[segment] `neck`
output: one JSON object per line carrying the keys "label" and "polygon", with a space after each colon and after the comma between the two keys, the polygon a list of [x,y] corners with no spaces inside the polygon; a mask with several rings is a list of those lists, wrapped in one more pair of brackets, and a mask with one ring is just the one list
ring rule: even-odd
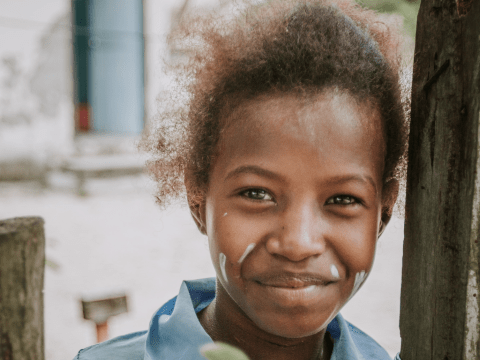
{"label": "neck", "polygon": [[220,284],[217,284],[217,292],[216,297],[210,305],[198,314],[199,320],[202,325],[213,341],[219,341],[227,343],[242,349],[252,360],[259,359],[264,359],[287,360],[293,359],[298,360],[325,360],[330,359],[333,345],[325,335],[325,330],[306,337],[291,339],[270,334],[261,329],[243,313],[243,312],[233,301]]}

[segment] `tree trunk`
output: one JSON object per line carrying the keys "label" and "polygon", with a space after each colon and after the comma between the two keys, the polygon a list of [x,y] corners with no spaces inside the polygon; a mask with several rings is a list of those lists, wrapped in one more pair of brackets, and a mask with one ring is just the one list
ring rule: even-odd
{"label": "tree trunk", "polygon": [[0,221],[0,360],[44,360],[43,288],[45,255],[45,239],[43,225],[43,219],[36,217],[26,217]]}
{"label": "tree trunk", "polygon": [[480,0],[422,0],[417,22],[417,33],[414,63],[412,97],[412,111],[407,189],[405,236],[403,263],[400,327],[402,340],[401,355],[402,360],[433,360],[480,359],[479,344],[479,261],[480,169],[479,117],[480,105],[480,52]]}

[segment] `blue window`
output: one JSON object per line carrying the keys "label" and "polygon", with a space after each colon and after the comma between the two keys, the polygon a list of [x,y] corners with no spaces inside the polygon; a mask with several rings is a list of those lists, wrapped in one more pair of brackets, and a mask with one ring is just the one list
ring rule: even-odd
{"label": "blue window", "polygon": [[76,124],[77,132],[90,132],[100,134],[134,135],[142,132],[144,124],[144,48],[143,25],[143,0],[73,0],[72,6],[74,25],[73,43],[75,88]]}

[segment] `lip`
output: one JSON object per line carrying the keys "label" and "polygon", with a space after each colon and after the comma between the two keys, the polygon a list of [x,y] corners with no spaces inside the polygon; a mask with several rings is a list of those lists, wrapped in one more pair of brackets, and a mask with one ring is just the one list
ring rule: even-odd
{"label": "lip", "polygon": [[284,276],[280,277],[270,277],[259,280],[253,281],[253,288],[256,288],[257,297],[260,301],[269,303],[284,309],[297,310],[303,311],[326,301],[332,294],[333,287],[329,286],[332,282],[326,280],[322,278],[302,277],[297,276],[293,277],[289,276],[287,277]]}
{"label": "lip", "polygon": [[314,286],[325,286],[335,281],[328,278],[322,276],[318,274],[306,273],[279,273],[275,274],[266,274],[254,277],[252,280],[260,285],[277,288],[289,289],[293,290],[297,289],[299,290],[307,288]]}

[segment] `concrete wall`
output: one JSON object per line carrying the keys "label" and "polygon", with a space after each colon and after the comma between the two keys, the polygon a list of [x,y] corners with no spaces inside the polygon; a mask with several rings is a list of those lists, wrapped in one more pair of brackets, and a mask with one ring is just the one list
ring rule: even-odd
{"label": "concrete wall", "polygon": [[[66,14],[59,17],[43,31],[42,35],[37,38],[34,50],[26,48],[24,52],[9,53],[6,48],[1,55],[0,72],[0,179],[34,178],[40,176],[48,164],[53,164],[72,152],[73,126],[71,120],[73,115],[70,40],[70,15]],[[33,31],[32,36],[39,35]]]}
{"label": "concrete wall", "polygon": [[[11,180],[42,177],[47,168],[54,168],[64,160],[75,153],[72,64],[70,1],[60,0],[18,0],[10,2],[0,0],[0,13],[5,17],[13,20],[4,21],[0,19],[0,35],[2,39],[0,49],[0,180]],[[170,28],[171,16],[184,2],[176,0],[144,0],[145,62],[145,95],[146,123],[157,113],[158,99],[169,91],[169,83],[162,67],[162,60],[168,52],[164,39]],[[208,8],[216,6],[222,0],[190,0],[189,7]]]}

